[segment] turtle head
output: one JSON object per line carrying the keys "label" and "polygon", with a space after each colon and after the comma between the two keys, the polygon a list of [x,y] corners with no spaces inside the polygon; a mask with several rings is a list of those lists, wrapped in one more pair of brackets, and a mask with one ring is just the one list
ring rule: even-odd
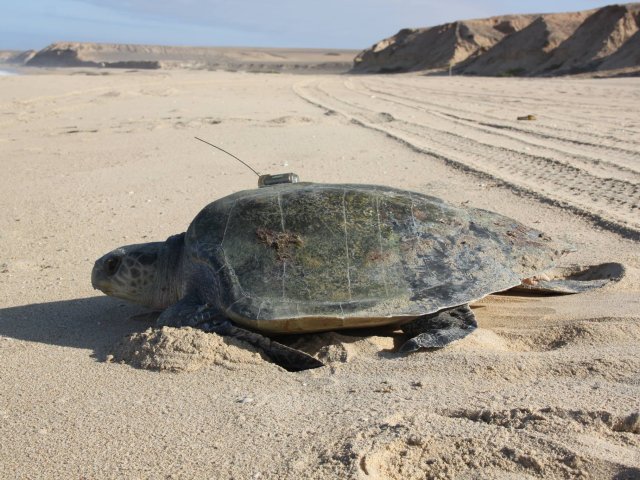
{"label": "turtle head", "polygon": [[92,272],[92,284],[94,288],[100,290],[110,296],[123,299],[155,309],[163,309],[179,300],[182,292],[180,267],[184,242],[184,233],[170,237],[166,242],[156,242],[130,245],[119,247],[96,260]]}

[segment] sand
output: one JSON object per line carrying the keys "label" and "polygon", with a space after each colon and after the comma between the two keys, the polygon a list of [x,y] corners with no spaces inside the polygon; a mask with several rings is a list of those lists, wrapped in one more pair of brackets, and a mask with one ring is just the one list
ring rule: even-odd
{"label": "sand", "polygon": [[[194,71],[51,70],[47,74],[0,77],[0,156],[3,166],[0,191],[0,478],[353,478],[366,479],[459,478],[640,478],[640,249],[640,139],[640,79],[500,79],[410,76],[305,76]],[[243,166],[192,138],[195,134],[219,145],[265,172],[296,171],[305,181],[382,183],[438,196],[450,202],[495,210],[576,245],[576,251],[563,259],[563,266],[620,262],[627,271],[622,281],[590,293],[557,297],[491,295],[474,306],[481,327],[470,336],[442,350],[401,357],[393,352],[402,337],[384,330],[306,335],[295,340],[295,345],[323,359],[325,368],[298,373],[285,372],[245,345],[189,329],[149,330],[150,323],[128,318],[144,310],[102,295],[90,288],[90,273],[94,259],[120,244],[160,240],[185,229],[192,217],[209,201],[256,184],[256,177]],[[536,120],[516,120],[531,114]]]}

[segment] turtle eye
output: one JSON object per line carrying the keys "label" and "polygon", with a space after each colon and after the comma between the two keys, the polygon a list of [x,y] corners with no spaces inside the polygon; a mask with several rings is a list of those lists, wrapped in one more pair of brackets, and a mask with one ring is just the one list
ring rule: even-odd
{"label": "turtle eye", "polygon": [[107,259],[104,263],[104,268],[107,275],[111,276],[116,273],[121,262],[121,258],[116,256],[112,256]]}

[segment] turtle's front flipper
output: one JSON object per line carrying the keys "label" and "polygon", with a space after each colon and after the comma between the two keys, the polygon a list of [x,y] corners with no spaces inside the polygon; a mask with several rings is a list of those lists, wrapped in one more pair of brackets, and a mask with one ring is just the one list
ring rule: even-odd
{"label": "turtle's front flipper", "polygon": [[625,271],[624,266],[618,263],[606,263],[585,267],[577,266],[556,268],[540,275],[525,279],[520,286],[516,287],[512,290],[537,294],[560,295],[581,293],[600,288],[610,283],[619,281],[624,275]]}
{"label": "turtle's front flipper", "polygon": [[412,337],[401,346],[399,350],[400,353],[409,353],[414,352],[422,348],[441,348],[456,340],[462,339],[477,328],[477,323],[474,315],[468,305],[463,305],[454,308],[441,311],[434,314],[424,316],[405,324],[401,328],[406,334]]}
{"label": "turtle's front flipper", "polygon": [[160,317],[158,321],[158,325],[177,326],[175,327],[189,326],[224,336],[232,337],[246,342],[260,349],[278,365],[289,371],[298,371],[316,368],[324,366],[322,362],[303,352],[283,345],[260,334],[238,327],[222,315],[216,308],[209,305],[199,305],[187,298],[166,310]]}
{"label": "turtle's front flipper", "polygon": [[156,324],[159,327],[165,326],[174,327],[185,327],[183,326],[197,327],[195,317],[196,314],[204,308],[201,301],[198,298],[190,296],[186,296],[181,300],[163,311],[157,319]]}

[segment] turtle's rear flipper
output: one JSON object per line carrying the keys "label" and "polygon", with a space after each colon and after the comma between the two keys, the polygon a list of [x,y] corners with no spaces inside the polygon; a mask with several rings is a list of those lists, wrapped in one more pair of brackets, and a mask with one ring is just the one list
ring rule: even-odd
{"label": "turtle's rear flipper", "polygon": [[403,332],[412,337],[402,345],[398,351],[401,353],[409,353],[414,352],[422,348],[441,348],[456,340],[462,339],[477,328],[477,323],[474,314],[467,304],[450,309],[443,310],[434,314],[427,315],[414,320],[402,326]]}
{"label": "turtle's rear flipper", "polygon": [[556,294],[574,294],[600,288],[611,283],[619,281],[624,275],[625,271],[624,266],[618,263],[605,263],[597,265],[585,267],[580,266],[564,267],[556,268],[540,275],[523,280],[522,284],[512,290],[520,292],[527,292],[533,294],[547,294],[551,295]]}
{"label": "turtle's rear flipper", "polygon": [[324,364],[315,358],[301,351],[285,346],[262,335],[236,326],[228,320],[221,317],[217,317],[198,324],[197,326],[207,332],[213,332],[221,335],[235,338],[247,342],[263,351],[274,363],[289,371],[299,371],[316,368],[324,366]]}

